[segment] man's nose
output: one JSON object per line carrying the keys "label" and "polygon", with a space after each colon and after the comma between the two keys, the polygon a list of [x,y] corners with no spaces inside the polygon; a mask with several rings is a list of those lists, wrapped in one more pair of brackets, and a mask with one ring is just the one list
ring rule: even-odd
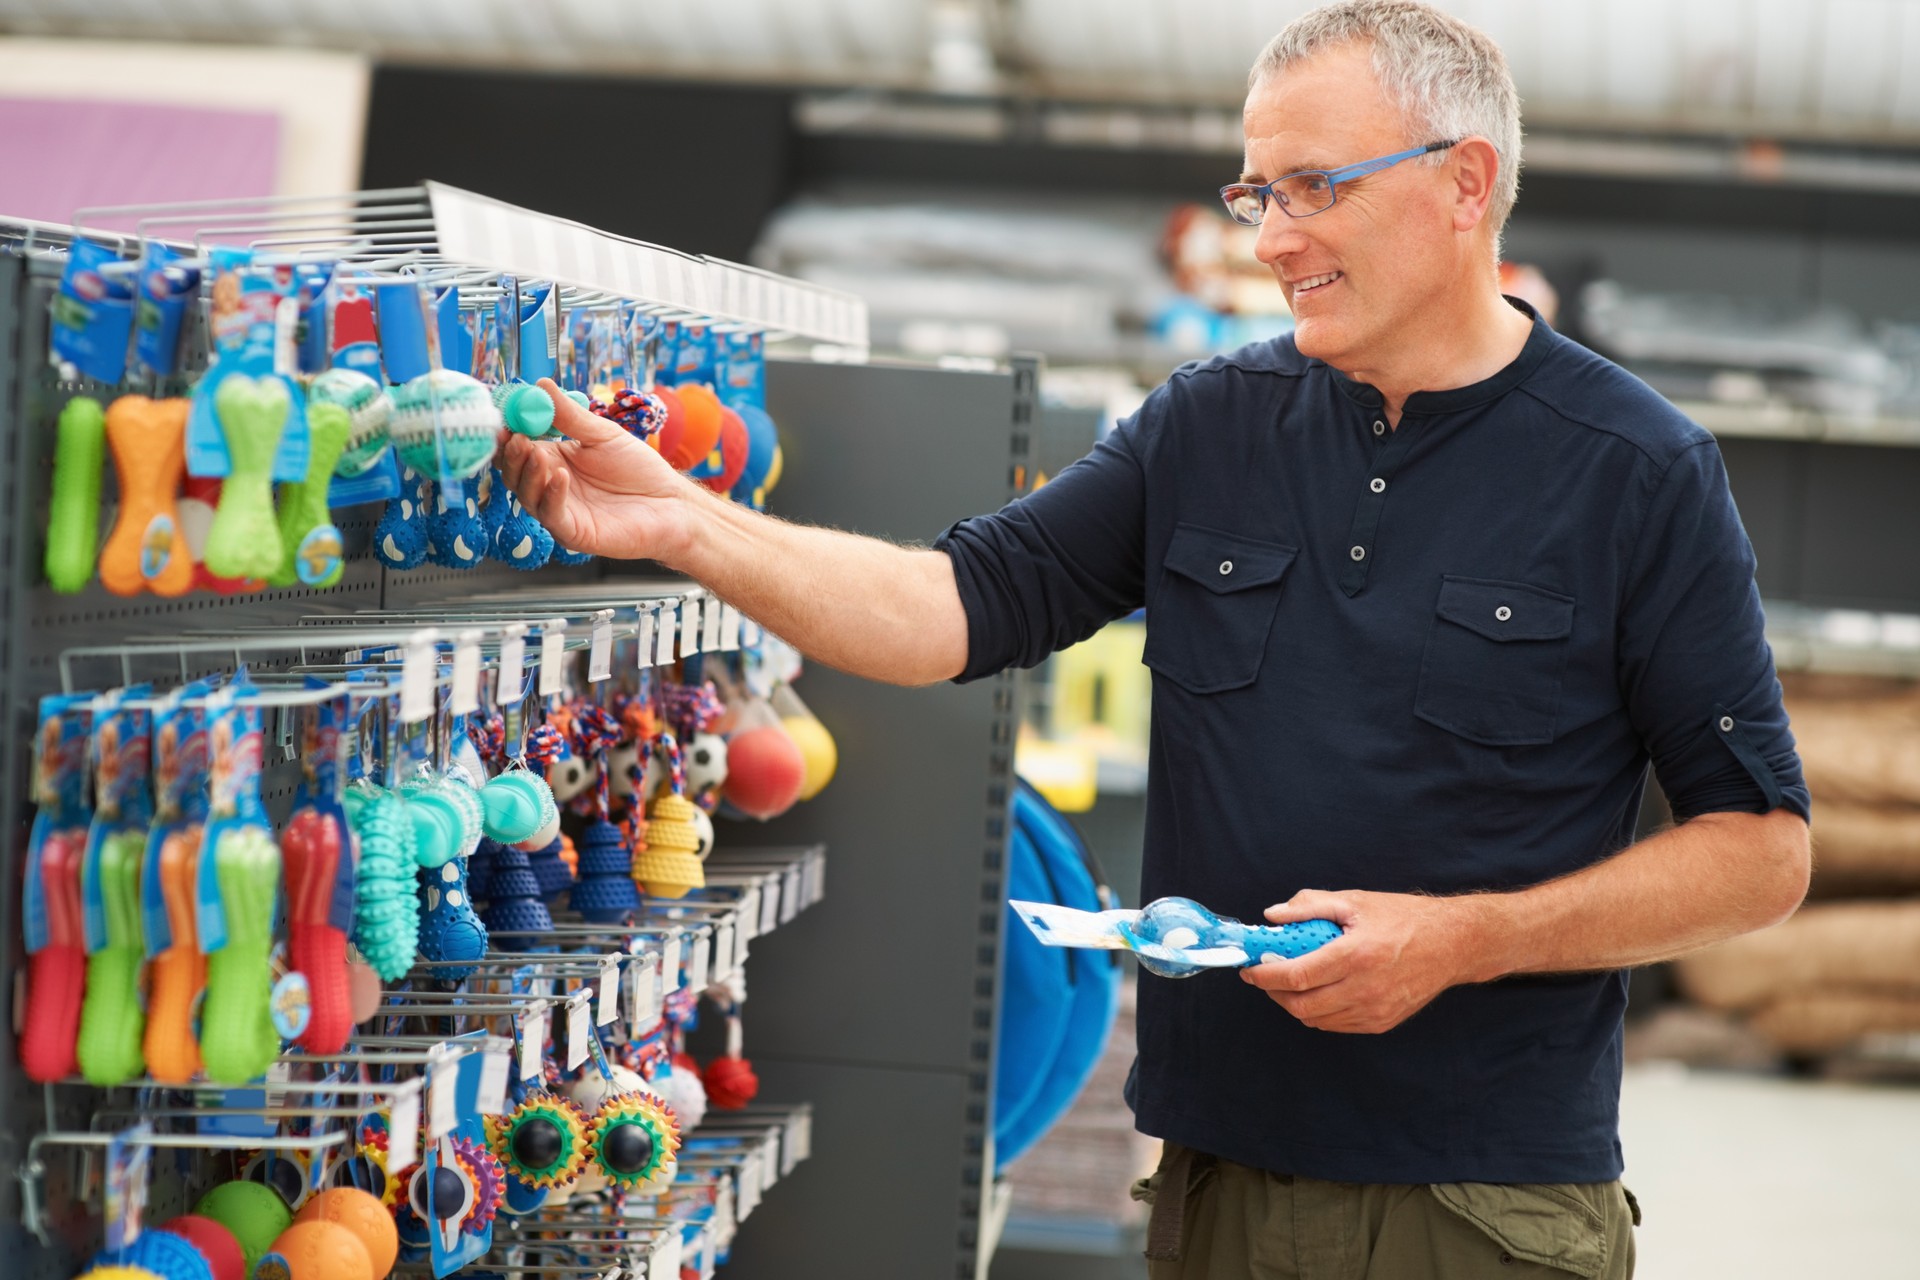
{"label": "man's nose", "polygon": [[1281,257],[1301,251],[1307,244],[1307,239],[1298,219],[1289,216],[1270,203],[1260,226],[1255,245],[1256,259],[1271,268]]}

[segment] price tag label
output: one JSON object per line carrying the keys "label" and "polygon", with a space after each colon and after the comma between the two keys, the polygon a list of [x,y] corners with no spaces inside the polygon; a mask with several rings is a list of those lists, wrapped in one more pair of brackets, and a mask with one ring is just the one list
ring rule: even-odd
{"label": "price tag label", "polygon": [[723,920],[716,926],[712,966],[713,980],[722,983],[736,972],[738,965],[735,949],[736,943],[736,929],[732,920]]}
{"label": "price tag label", "polygon": [[825,852],[817,849],[810,853],[806,865],[809,878],[806,900],[808,905],[816,905],[824,899]]}
{"label": "price tag label", "polygon": [[613,636],[612,609],[598,611],[594,616],[590,639],[588,679],[595,684],[610,679]]}
{"label": "price tag label", "polygon": [[150,1122],[141,1122],[130,1129],[117,1134],[111,1139],[107,1150],[105,1197],[105,1242],[109,1250],[129,1248],[141,1236],[150,1187],[151,1148],[147,1143],[153,1132]]}
{"label": "price tag label", "polygon": [[804,863],[797,863],[784,872],[782,890],[780,897],[780,923],[784,924],[790,922],[801,908],[804,891]]}
{"label": "price tag label", "polygon": [[496,701],[503,705],[517,703],[524,695],[525,628],[515,625],[505,631],[500,649],[496,688]]}
{"label": "price tag label", "polygon": [[681,621],[681,640],[679,654],[681,658],[692,656],[700,652],[700,634],[703,603],[701,597],[690,597],[683,602]]}
{"label": "price tag label", "polygon": [[388,1158],[390,1168],[401,1169],[418,1162],[418,1148],[422,1079],[416,1077],[405,1082],[395,1094],[391,1103]]}
{"label": "price tag label", "polygon": [[592,1010],[590,1002],[592,991],[583,989],[568,999],[567,1021],[568,1025],[568,1041],[566,1064],[569,1070],[577,1069],[586,1061],[589,1054],[589,1042],[592,1038]]}
{"label": "price tag label", "polygon": [[429,627],[410,637],[405,647],[402,660],[400,711],[402,722],[412,724],[431,718],[434,711],[436,678],[435,663],[435,644],[438,633]]}
{"label": "price tag label", "polygon": [[756,932],[763,935],[772,931],[779,924],[781,901],[781,877],[776,874],[769,877],[761,892],[759,919]]}
{"label": "price tag label", "polygon": [[614,1022],[618,1016],[621,978],[621,959],[618,953],[612,953],[603,958],[599,972],[599,985],[595,1021],[597,1026],[605,1026]]}
{"label": "price tag label", "polygon": [[736,1220],[743,1223],[761,1201],[764,1186],[758,1154],[750,1152],[740,1162],[738,1173]]}
{"label": "price tag label", "polygon": [[444,1051],[429,1066],[429,1112],[428,1135],[431,1140],[437,1140],[450,1134],[458,1122],[456,1099],[458,1080],[458,1059],[449,1051]]}
{"label": "price tag label", "polygon": [[793,1151],[793,1158],[796,1162],[811,1157],[811,1111],[802,1110],[795,1113],[789,1126],[789,1144]]}
{"label": "price tag label", "polygon": [[661,1014],[662,998],[657,956],[647,955],[639,957],[633,962],[629,976],[633,995],[630,1022],[635,1031],[650,1028],[659,1021]]}
{"label": "price tag label", "polygon": [[646,1280],[679,1280],[684,1259],[684,1245],[680,1228],[676,1225],[667,1227],[653,1243],[647,1256]]}
{"label": "price tag label", "polygon": [[694,934],[689,944],[688,963],[688,985],[696,994],[704,991],[709,984],[712,955],[712,933]]}
{"label": "price tag label", "polygon": [[742,640],[742,616],[737,608],[729,603],[723,603],[721,614],[721,628],[718,646],[725,651],[735,651],[741,648]]}
{"label": "price tag label", "polygon": [[500,1037],[488,1037],[484,1051],[476,1105],[482,1115],[500,1115],[507,1111],[506,1101],[509,1072],[512,1060],[510,1041]]}
{"label": "price tag label", "polygon": [[656,630],[657,626],[656,611],[643,608],[638,613],[637,665],[641,670],[655,665],[654,651],[656,642]]}
{"label": "price tag label", "polygon": [[661,969],[663,996],[672,994],[680,990],[680,975],[683,945],[680,935],[672,935],[665,939],[662,945]]}
{"label": "price tag label", "polygon": [[540,650],[540,663],[537,689],[542,698],[564,692],[564,661],[566,630],[566,621],[562,617],[547,620],[541,629]]}
{"label": "price tag label", "polygon": [[519,1046],[519,1075],[524,1082],[536,1082],[541,1079],[544,1047],[548,1032],[550,1004],[544,998],[530,1003],[518,1018]]}
{"label": "price tag label", "polygon": [[703,652],[716,652],[722,647],[723,629],[723,614],[727,606],[717,599],[709,597],[703,604],[703,626],[701,636],[701,648]]}
{"label": "price tag label", "polygon": [[658,625],[657,642],[654,665],[666,665],[675,660],[675,643],[677,612],[676,606],[668,605],[657,611]]}
{"label": "price tag label", "polygon": [[454,649],[450,693],[450,709],[453,715],[470,714],[479,711],[480,677],[480,631],[467,630],[459,635]]}
{"label": "price tag label", "polygon": [[736,935],[738,942],[743,943],[758,935],[760,931],[762,891],[758,885],[749,887],[743,892],[736,915],[737,922]]}

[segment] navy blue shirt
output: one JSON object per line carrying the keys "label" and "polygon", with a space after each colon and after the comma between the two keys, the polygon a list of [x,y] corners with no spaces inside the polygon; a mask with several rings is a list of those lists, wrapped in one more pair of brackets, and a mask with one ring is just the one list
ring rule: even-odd
{"label": "navy blue shirt", "polygon": [[[1517,360],[1480,384],[1409,396],[1398,430],[1388,429],[1379,392],[1299,353],[1288,336],[1179,370],[1091,453],[1034,494],[944,533],[969,621],[968,679],[1038,661],[1144,604],[1153,698],[1142,900],[1180,894],[1247,921],[1302,888],[1448,894],[1527,887],[1596,863],[1631,843],[1650,761],[1676,815],[1810,807],[1763,627],[1754,560],[1714,440],[1638,379],[1538,322]],[[1313,1031],[1229,972],[1176,981],[1141,974],[1134,1107],[1141,1130],[1250,1166],[1347,1182],[1589,1182],[1616,1178],[1624,972],[1522,976],[1449,990],[1392,1032],[1372,1037]]]}

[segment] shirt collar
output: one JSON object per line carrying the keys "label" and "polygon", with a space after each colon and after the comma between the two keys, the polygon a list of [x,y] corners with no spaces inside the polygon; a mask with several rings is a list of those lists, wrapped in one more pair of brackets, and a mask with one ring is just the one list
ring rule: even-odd
{"label": "shirt collar", "polygon": [[[1528,316],[1534,324],[1522,351],[1514,360],[1487,379],[1461,387],[1438,391],[1422,391],[1409,394],[1403,414],[1438,414],[1460,411],[1493,401],[1525,381],[1543,360],[1553,344],[1554,332],[1529,303],[1505,294],[1508,303]],[[1328,367],[1343,391],[1364,409],[1379,409],[1384,397],[1377,389]]]}

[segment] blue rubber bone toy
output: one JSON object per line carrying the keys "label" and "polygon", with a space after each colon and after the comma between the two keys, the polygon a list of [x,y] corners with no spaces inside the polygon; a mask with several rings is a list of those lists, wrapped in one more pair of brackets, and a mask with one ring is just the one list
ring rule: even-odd
{"label": "blue rubber bone toy", "polygon": [[1188,898],[1168,897],[1155,900],[1142,909],[1087,912],[1052,905],[1014,900],[1009,903],[1040,941],[1048,945],[1131,950],[1148,971],[1169,978],[1187,978],[1208,969],[1250,967],[1270,956],[1298,958],[1341,936],[1342,930],[1330,920],[1318,919],[1273,926],[1251,925],[1218,915]]}

